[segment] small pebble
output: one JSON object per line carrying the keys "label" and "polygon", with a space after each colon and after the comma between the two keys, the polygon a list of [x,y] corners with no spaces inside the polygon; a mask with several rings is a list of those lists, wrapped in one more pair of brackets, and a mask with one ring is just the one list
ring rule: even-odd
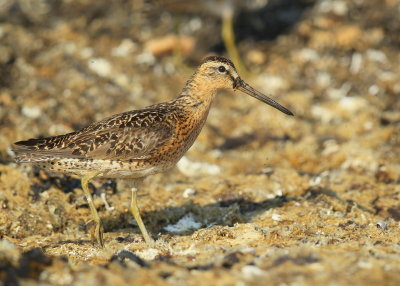
{"label": "small pebble", "polygon": [[272,220],[276,221],[280,221],[282,216],[279,214],[272,214]]}
{"label": "small pebble", "polygon": [[249,51],[246,57],[247,57],[248,61],[249,61],[254,64],[260,65],[261,64],[265,61],[265,56],[263,52],[254,49]]}
{"label": "small pebble", "polygon": [[136,56],[136,61],[134,61],[138,64],[152,65],[156,63],[155,62],[156,58],[149,52],[144,52]]}
{"label": "small pebble", "polygon": [[22,114],[27,117],[34,119],[38,118],[42,113],[41,108],[38,106],[24,106],[22,109]]}
{"label": "small pebble", "polygon": [[158,257],[160,253],[158,249],[152,248],[147,248],[145,249],[140,251],[136,251],[135,254],[136,255],[143,260],[153,260]]}
{"label": "small pebble", "polygon": [[119,45],[119,46],[116,47],[112,49],[111,54],[112,56],[117,57],[124,57],[128,56],[136,50],[137,46],[132,40],[128,39],[123,39]]}
{"label": "small pebble", "polygon": [[386,222],[382,221],[378,221],[376,224],[377,228],[380,228],[384,230],[388,230],[388,226],[387,226]]}
{"label": "small pebble", "polygon": [[319,54],[318,53],[315,49],[307,48],[302,48],[298,53],[298,55],[303,62],[312,62],[318,59],[319,58]]}
{"label": "small pebble", "polygon": [[193,230],[198,229],[201,227],[201,223],[195,221],[194,215],[192,213],[188,213],[190,214],[187,214],[183,217],[175,224],[171,224],[164,227],[164,230],[170,233],[177,234],[183,233],[189,230]]}
{"label": "small pebble", "polygon": [[184,198],[188,198],[188,197],[193,195],[196,194],[196,190],[195,190],[191,188],[188,188],[184,190],[183,195]]}
{"label": "small pebble", "polygon": [[368,49],[366,53],[367,57],[369,60],[381,63],[387,63],[388,61],[388,59],[386,55],[383,51],[372,49]]}
{"label": "small pebble", "polygon": [[112,67],[110,63],[110,62],[105,59],[101,58],[92,58],[92,59],[88,61],[88,65],[91,70],[101,76],[105,77],[110,75],[112,71]]}
{"label": "small pebble", "polygon": [[254,279],[254,277],[265,275],[267,274],[267,272],[263,270],[258,267],[251,265],[247,265],[243,267],[241,271],[242,271],[243,276],[247,279]]}
{"label": "small pebble", "polygon": [[212,175],[216,175],[220,173],[221,171],[219,166],[203,162],[195,162],[190,160],[185,156],[181,158],[181,159],[177,164],[177,166],[180,172],[181,172],[185,175],[191,177],[191,176]]}

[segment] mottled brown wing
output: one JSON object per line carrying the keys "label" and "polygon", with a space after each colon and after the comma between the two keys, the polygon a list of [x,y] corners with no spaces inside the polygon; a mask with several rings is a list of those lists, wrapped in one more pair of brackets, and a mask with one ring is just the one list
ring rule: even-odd
{"label": "mottled brown wing", "polygon": [[17,154],[16,161],[23,162],[48,161],[61,158],[100,159],[120,160],[141,159],[147,158],[151,156],[171,140],[175,137],[173,124],[165,113],[155,112],[151,110],[143,110],[139,112],[129,113],[117,115],[104,120],[96,124],[91,125],[80,131],[58,136],[40,139],[33,139],[14,143],[19,146],[13,150]]}
{"label": "mottled brown wing", "polygon": [[169,125],[160,123],[149,127],[136,127],[114,128],[103,130],[94,136],[90,135],[89,136],[85,135],[77,139],[73,147],[62,150],[65,151],[69,151],[72,156],[76,158],[101,159],[118,160],[140,159],[144,159],[151,156],[170,140],[173,138],[174,134],[173,128]]}

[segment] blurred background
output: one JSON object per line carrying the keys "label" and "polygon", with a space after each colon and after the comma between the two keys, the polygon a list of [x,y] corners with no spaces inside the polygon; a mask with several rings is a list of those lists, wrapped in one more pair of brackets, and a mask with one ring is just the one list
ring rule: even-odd
{"label": "blurred background", "polygon": [[[146,223],[154,233],[166,233],[163,227],[180,219],[189,209],[204,228],[215,218],[215,225],[232,226],[240,221],[267,228],[256,244],[265,249],[276,243],[270,235],[274,230],[281,247],[313,245],[316,232],[322,246],[324,239],[336,247],[334,251],[327,247],[325,256],[317,256],[329,280],[330,263],[351,245],[362,249],[361,241],[384,246],[374,259],[367,249],[340,263],[343,272],[362,273],[354,279],[365,282],[378,277],[398,280],[398,258],[384,256],[389,252],[399,255],[394,239],[399,232],[400,210],[400,0],[213,0],[197,1],[163,0],[146,1],[142,0],[0,0],[0,200],[3,206],[0,224],[0,236],[26,242],[24,249],[30,249],[32,233],[54,238],[76,231],[82,235],[87,212],[80,197],[79,182],[63,175],[53,175],[13,163],[12,142],[34,137],[56,135],[76,130],[111,115],[133,109],[138,109],[176,97],[201,60],[207,55],[218,54],[231,58],[244,79],[260,91],[271,96],[296,114],[289,117],[239,92],[220,92],[210,113],[207,123],[195,144],[175,170],[147,181],[147,194],[141,202]],[[114,181],[101,181],[94,184],[97,193],[114,194],[108,198],[115,208],[114,219],[105,222],[106,232],[116,233],[121,225],[128,229],[134,224],[124,215],[118,216],[129,200],[127,195],[118,193]],[[301,224],[301,231],[289,231],[299,217],[308,217]],[[376,223],[384,220],[389,230],[384,234],[377,230]],[[290,235],[282,234],[280,214],[284,217]],[[371,264],[348,264],[361,258]],[[26,226],[17,228],[14,223],[22,218]],[[256,247],[249,242],[242,242],[243,247]],[[205,206],[218,210],[214,215]],[[278,199],[279,207],[269,204]],[[98,200],[99,209],[104,208],[102,201]],[[384,270],[384,265],[391,265],[391,270]],[[281,213],[271,220],[273,212]],[[271,270],[278,280],[280,274]],[[213,239],[198,236],[208,242]],[[62,250],[56,255],[67,255]],[[75,229],[73,221],[81,227]]]}
{"label": "blurred background", "polygon": [[[233,60],[244,77],[263,92],[270,94],[296,112],[296,119],[288,119],[244,96],[221,96],[216,103],[217,109],[211,117],[207,129],[210,136],[202,137],[206,148],[230,147],[229,137],[236,138],[234,145],[245,144],[257,135],[300,140],[306,135],[306,129],[293,127],[303,123],[315,131],[328,128],[325,132],[321,130],[319,141],[338,137],[348,139],[363,133],[367,133],[376,126],[398,122],[399,96],[398,49],[400,42],[399,2],[394,0],[378,1],[255,0],[251,1],[216,0],[198,1],[163,0],[153,1],[92,1],[0,0],[0,62],[1,114],[0,161],[7,162],[11,159],[5,151],[12,141],[29,137],[53,135],[74,130],[111,114],[171,99],[178,94],[184,83],[204,56],[211,54],[225,55]],[[250,121],[259,119],[260,112],[264,123],[253,128],[244,122],[243,115]],[[395,137],[389,142],[399,142]]]}

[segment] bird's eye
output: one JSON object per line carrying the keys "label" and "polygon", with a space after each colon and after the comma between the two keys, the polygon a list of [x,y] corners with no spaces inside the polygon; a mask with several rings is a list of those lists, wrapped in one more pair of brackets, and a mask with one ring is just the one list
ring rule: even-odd
{"label": "bird's eye", "polygon": [[225,73],[226,72],[226,68],[224,66],[220,66],[219,65],[218,70],[220,73]]}

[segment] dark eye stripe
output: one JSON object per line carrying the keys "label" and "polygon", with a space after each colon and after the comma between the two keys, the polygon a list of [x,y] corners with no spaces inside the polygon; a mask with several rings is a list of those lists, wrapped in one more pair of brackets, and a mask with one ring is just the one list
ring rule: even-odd
{"label": "dark eye stripe", "polygon": [[232,74],[230,73],[228,73],[229,76],[234,84],[235,84],[235,80],[236,81]]}

